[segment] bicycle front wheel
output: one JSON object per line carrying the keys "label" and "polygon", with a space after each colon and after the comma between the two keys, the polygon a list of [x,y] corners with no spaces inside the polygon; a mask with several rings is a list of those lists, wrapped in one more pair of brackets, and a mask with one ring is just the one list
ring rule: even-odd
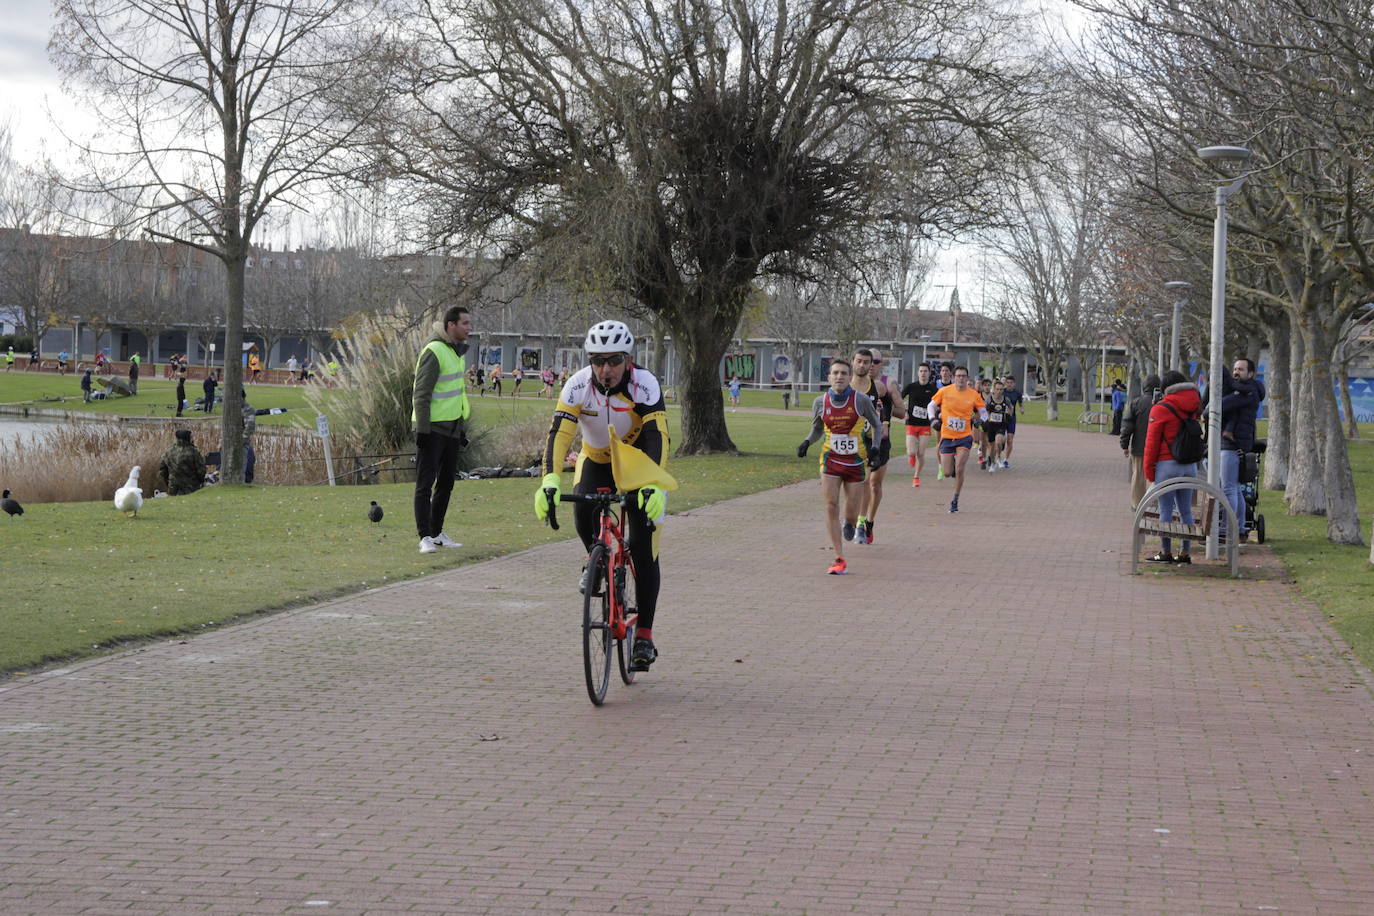
{"label": "bicycle front wheel", "polygon": [[625,638],[616,642],[618,668],[621,679],[627,685],[634,682],[636,674],[632,667],[631,659],[633,646],[636,634],[636,626],[628,620],[632,616],[637,616],[637,584],[632,563],[627,561],[625,565],[625,583],[621,598],[622,612],[627,619],[627,624]]}
{"label": "bicycle front wheel", "polygon": [[583,579],[584,591],[583,625],[582,630],[585,680],[589,697],[594,705],[601,706],[604,702],[611,675],[613,635],[610,626],[610,584],[608,580],[606,549],[604,544],[595,544],[587,557],[587,571]]}

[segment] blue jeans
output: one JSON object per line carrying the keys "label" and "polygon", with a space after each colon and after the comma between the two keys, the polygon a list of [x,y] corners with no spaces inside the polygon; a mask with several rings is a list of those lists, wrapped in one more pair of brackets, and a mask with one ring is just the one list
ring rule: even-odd
{"label": "blue jeans", "polygon": [[[1237,449],[1223,448],[1220,457],[1220,468],[1221,486],[1227,501],[1235,512],[1238,530],[1243,534],[1246,530],[1245,510],[1239,477],[1242,455]],[[1223,539],[1226,537],[1226,514],[1222,511],[1219,530]]]}
{"label": "blue jeans", "polygon": [[[1190,489],[1179,489],[1159,496],[1160,521],[1172,521],[1176,513],[1183,524],[1193,524],[1192,502],[1195,491]],[[1197,463],[1182,464],[1172,460],[1161,460],[1157,462],[1155,480],[1157,484],[1175,478],[1197,476]],[[1171,539],[1165,536],[1162,540],[1162,549],[1164,553],[1171,553]],[[1180,553],[1189,553],[1190,541],[1182,540]]]}

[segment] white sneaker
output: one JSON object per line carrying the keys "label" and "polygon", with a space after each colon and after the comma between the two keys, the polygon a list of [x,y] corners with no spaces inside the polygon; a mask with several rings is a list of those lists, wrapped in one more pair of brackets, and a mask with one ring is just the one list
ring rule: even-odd
{"label": "white sneaker", "polygon": [[434,539],[427,536],[421,538],[419,542],[419,552],[422,554],[428,554],[436,552],[438,548]]}
{"label": "white sneaker", "polygon": [[1008,460],[1002,460],[1000,466],[1001,468],[1006,469],[1010,469],[1010,464]]}
{"label": "white sneaker", "polygon": [[455,541],[445,533],[441,534],[432,538],[433,543],[440,547],[462,547],[461,543]]}
{"label": "white sneaker", "polygon": [[988,464],[987,469],[988,473],[995,473],[997,469],[997,462],[992,462]]}

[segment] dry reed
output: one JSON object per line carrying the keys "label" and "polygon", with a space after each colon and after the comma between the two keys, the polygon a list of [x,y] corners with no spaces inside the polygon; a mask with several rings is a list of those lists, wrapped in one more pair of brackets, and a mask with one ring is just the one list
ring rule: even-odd
{"label": "dry reed", "polygon": [[[68,423],[0,445],[0,481],[25,503],[96,501],[113,498],[114,490],[124,483],[132,466],[142,466],[141,481],[145,496],[151,496],[154,489],[167,486],[157,473],[161,457],[174,441],[174,430],[184,426],[192,429],[195,444],[204,454],[219,449],[220,423],[203,421],[180,424],[162,423]],[[326,476],[318,439],[303,431],[259,428],[253,442],[256,458],[255,484],[282,485],[317,483]]]}

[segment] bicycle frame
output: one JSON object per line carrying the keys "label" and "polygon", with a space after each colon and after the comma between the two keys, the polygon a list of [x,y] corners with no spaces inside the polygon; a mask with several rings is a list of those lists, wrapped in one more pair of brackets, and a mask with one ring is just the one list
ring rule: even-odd
{"label": "bicycle frame", "polygon": [[[605,490],[588,494],[568,494],[559,496],[561,502],[582,502],[595,504],[598,508],[598,531],[594,541],[606,546],[608,561],[607,577],[611,586],[609,595],[611,636],[618,640],[624,640],[637,621],[638,613],[628,612],[624,590],[625,576],[619,571],[628,567],[633,575],[633,560],[627,547],[621,517],[611,510],[611,504],[625,505],[627,496]],[[555,531],[559,527],[555,516],[551,511],[548,522]],[[654,524],[650,520],[649,524],[651,532]]]}

